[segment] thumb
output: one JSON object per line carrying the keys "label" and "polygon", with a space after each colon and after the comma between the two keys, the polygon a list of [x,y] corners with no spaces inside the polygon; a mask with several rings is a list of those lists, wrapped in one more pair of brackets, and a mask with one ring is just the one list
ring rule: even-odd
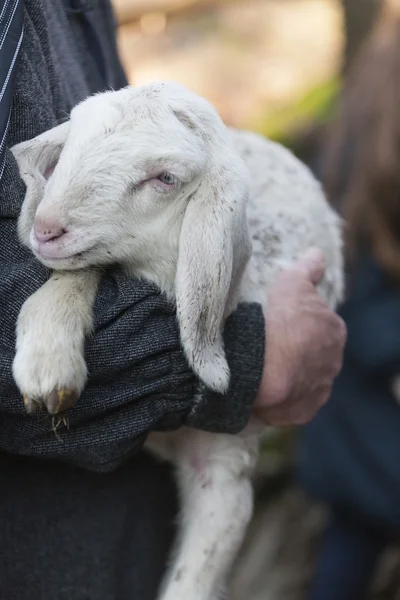
{"label": "thumb", "polygon": [[315,247],[311,247],[304,252],[295,263],[295,268],[302,270],[307,276],[311,282],[315,285],[319,284],[324,275],[326,266],[325,262],[325,258],[321,250]]}

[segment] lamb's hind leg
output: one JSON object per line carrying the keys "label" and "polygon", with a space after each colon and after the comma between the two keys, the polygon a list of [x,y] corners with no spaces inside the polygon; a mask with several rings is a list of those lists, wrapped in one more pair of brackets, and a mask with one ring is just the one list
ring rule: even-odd
{"label": "lamb's hind leg", "polygon": [[160,600],[215,600],[222,590],[226,577],[241,543],[252,512],[252,494],[251,475],[258,455],[258,443],[256,437],[218,435],[192,430],[186,430],[177,456],[179,484],[181,495],[181,514],[179,524],[178,541],[172,564],[169,569],[161,590]]}

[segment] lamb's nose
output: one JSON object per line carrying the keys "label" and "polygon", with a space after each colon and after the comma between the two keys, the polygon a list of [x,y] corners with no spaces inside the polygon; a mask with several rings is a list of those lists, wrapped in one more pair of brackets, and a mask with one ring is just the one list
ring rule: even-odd
{"label": "lamb's nose", "polygon": [[56,219],[45,219],[37,217],[34,222],[34,234],[36,238],[39,243],[44,243],[61,237],[65,232],[65,230]]}

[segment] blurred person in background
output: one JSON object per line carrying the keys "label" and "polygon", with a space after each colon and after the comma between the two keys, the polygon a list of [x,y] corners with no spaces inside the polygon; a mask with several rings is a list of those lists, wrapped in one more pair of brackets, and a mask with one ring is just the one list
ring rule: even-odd
{"label": "blurred person in background", "polygon": [[348,276],[347,298],[340,311],[349,331],[343,369],[334,386],[330,400],[311,423],[305,426],[300,435],[298,471],[303,487],[315,498],[327,504],[330,509],[330,521],[324,533],[318,556],[316,575],[309,598],[313,600],[360,600],[366,598],[376,563],[387,543],[400,537],[400,407],[394,383],[400,372],[400,0],[385,3],[379,22],[357,58],[344,86],[339,113],[334,121],[324,160],[323,180],[331,200],[347,222],[346,241]]}

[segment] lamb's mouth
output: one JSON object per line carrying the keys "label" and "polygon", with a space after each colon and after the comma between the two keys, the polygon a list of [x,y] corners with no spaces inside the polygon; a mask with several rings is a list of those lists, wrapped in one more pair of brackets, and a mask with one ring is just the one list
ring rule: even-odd
{"label": "lamb's mouth", "polygon": [[81,268],[90,264],[89,259],[96,247],[96,243],[94,245],[84,249],[69,252],[59,256],[49,256],[41,252],[40,249],[34,251],[36,258],[46,267],[57,270],[68,270]]}

